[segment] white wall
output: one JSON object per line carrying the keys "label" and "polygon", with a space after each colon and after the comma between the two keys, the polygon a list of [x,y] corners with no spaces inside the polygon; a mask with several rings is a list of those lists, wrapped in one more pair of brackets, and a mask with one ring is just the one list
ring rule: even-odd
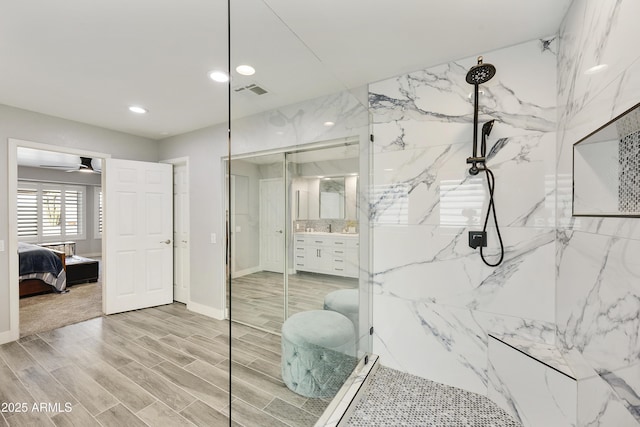
{"label": "white wall", "polygon": [[[58,146],[97,152],[109,153],[116,158],[149,161],[158,161],[156,143],[148,139],[125,134],[89,125],[27,111],[7,106],[0,105],[0,170],[7,171],[8,165],[8,138],[13,138]],[[14,229],[9,231],[8,207],[7,203],[0,204],[0,239],[5,241],[5,251],[0,253],[0,342],[8,340],[7,332],[10,328],[9,299],[9,258],[7,249],[10,233],[15,233]],[[7,173],[1,173],[0,178],[0,200],[8,201],[8,180]]]}
{"label": "white wall", "polygon": [[[224,172],[221,158],[227,154],[227,126],[215,126],[159,141],[159,155],[161,159],[189,157],[190,241],[190,291],[191,309],[219,318],[224,318],[224,256],[225,252],[224,207]],[[211,233],[216,233],[216,243],[211,243]]]}

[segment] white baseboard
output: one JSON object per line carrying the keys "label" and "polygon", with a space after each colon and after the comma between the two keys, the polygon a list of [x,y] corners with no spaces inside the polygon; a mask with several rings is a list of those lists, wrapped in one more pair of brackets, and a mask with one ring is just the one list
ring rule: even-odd
{"label": "white baseboard", "polygon": [[255,267],[249,268],[242,270],[237,271],[232,273],[232,278],[238,278],[247,275],[262,271],[262,269],[259,265]]}
{"label": "white baseboard", "polygon": [[213,318],[219,320],[225,320],[224,314],[224,310],[221,310],[214,308],[201,304],[189,301],[187,304],[187,310]]}
{"label": "white baseboard", "polygon": [[14,331],[10,330],[8,331],[0,332],[0,344],[4,344],[10,342],[15,341],[19,339],[19,331]]}

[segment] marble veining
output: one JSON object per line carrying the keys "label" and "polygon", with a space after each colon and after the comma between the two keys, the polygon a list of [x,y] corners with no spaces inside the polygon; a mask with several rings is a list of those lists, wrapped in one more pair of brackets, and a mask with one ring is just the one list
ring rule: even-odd
{"label": "marble veining", "polygon": [[[548,361],[552,358],[563,358],[558,354],[553,355],[554,351],[550,346],[540,345],[538,349],[534,349],[537,345],[529,345],[520,340],[502,340],[491,337],[489,341],[489,381],[488,396],[507,412],[526,427],[549,426],[576,426],[577,382],[574,378],[537,358],[532,357],[532,353],[522,353],[523,348],[534,353]],[[513,344],[518,345],[517,349]]]}
{"label": "marble veining", "polygon": [[[578,353],[595,374],[579,379],[578,392],[578,425],[629,426],[640,425],[637,408],[640,391],[637,368],[640,355],[640,290],[639,284],[640,272],[636,258],[639,250],[640,222],[634,218],[572,217],[571,181],[573,166],[572,147],[574,143],[638,103],[640,96],[640,55],[630,47],[629,41],[640,37],[640,30],[634,17],[640,15],[640,3],[632,0],[609,1],[579,0],[573,2],[560,29],[558,61],[558,141],[556,145],[557,179],[557,308],[558,346],[569,355]],[[608,64],[606,71],[595,74],[585,74],[586,69],[599,64]]]}
{"label": "marble veining", "polygon": [[640,382],[638,375],[640,371],[638,364],[630,369],[622,370],[627,372],[602,372],[600,375],[603,380],[613,389],[615,393],[620,399],[633,417],[640,423],[640,396],[638,393],[638,386]]}
{"label": "marble veining", "polygon": [[640,288],[638,280],[640,276],[640,268],[632,261],[640,249],[640,242],[579,232],[565,234],[562,242],[559,275],[559,280],[564,281],[569,273],[577,284],[572,287],[562,286],[558,292],[558,301],[562,309],[558,312],[559,340],[568,349],[575,347],[589,359],[596,369],[609,370],[637,362],[640,355]]}
{"label": "marble veining", "polygon": [[[480,122],[496,118],[496,124],[488,143],[488,163],[496,177],[495,198],[506,252],[504,264],[494,269],[484,265],[476,252],[468,247],[468,231],[481,229],[489,200],[484,174],[470,177],[465,159],[471,155],[473,111],[472,87],[464,79],[467,69],[477,61],[474,57],[410,73],[370,85],[369,99],[374,138],[369,219],[373,225],[373,269],[374,353],[379,354],[383,365],[483,394],[488,386],[487,359],[487,334],[496,333],[554,343],[554,282],[555,166],[556,110],[554,85],[556,40],[552,37],[484,54],[485,62],[493,63],[499,71],[493,79],[480,87]],[[489,240],[485,253],[489,259],[496,259],[498,252],[495,227],[488,228]]]}
{"label": "marble veining", "polygon": [[[374,115],[374,123],[397,122],[412,120],[423,121],[434,121],[442,123],[471,123],[474,117],[468,106],[473,102],[468,95],[471,87],[463,79],[469,67],[453,62],[446,65],[412,73],[394,79],[397,86],[390,96],[372,89],[369,96],[370,109]],[[479,121],[485,121],[493,117],[499,122],[515,128],[530,131],[555,131],[555,106],[544,106],[518,98],[516,89],[502,82],[492,84],[490,82],[482,86],[482,101],[479,105]],[[436,100],[442,99],[443,95],[448,95],[450,113],[438,112],[438,105],[432,105],[430,99]]]}

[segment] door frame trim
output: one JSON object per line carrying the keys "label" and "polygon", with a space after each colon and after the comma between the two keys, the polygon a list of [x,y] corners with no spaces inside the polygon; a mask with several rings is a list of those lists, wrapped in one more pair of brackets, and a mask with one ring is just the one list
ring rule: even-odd
{"label": "door frame trim", "polygon": [[[0,335],[0,343],[18,340],[20,335],[19,320],[19,274],[18,251],[17,222],[17,207],[15,203],[9,203],[8,215],[9,235],[8,241],[9,269],[9,318],[10,326],[9,331]],[[65,147],[14,138],[8,138],[8,160],[7,164],[8,174],[8,200],[17,200],[18,169],[17,158],[17,147],[22,147],[82,156],[103,159],[110,158],[112,154],[91,151],[73,147]],[[104,190],[105,182],[105,164],[102,169],[101,184]],[[102,250],[104,254],[106,240],[106,236],[102,237]],[[103,280],[103,299],[107,283]]]}
{"label": "door frame trim", "polygon": [[[192,304],[191,297],[191,264],[191,206],[191,183],[189,159],[189,156],[180,157],[163,160],[160,160],[159,163],[167,163],[174,166],[179,165],[185,165],[188,179],[187,203],[188,215],[188,225],[187,223],[189,239],[188,245],[189,251],[189,259],[187,263],[189,282],[187,285],[187,305]],[[174,252],[174,261],[175,259],[175,250]],[[175,214],[174,216],[174,222],[175,220]]]}

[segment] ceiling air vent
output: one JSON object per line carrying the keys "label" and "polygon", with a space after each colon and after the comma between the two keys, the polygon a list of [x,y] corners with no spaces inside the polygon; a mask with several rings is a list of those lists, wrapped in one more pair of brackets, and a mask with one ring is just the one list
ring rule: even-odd
{"label": "ceiling air vent", "polygon": [[263,95],[268,93],[268,91],[261,87],[255,84],[251,84],[249,85],[235,88],[234,91],[237,93],[247,93],[248,91],[252,92],[257,95]]}

